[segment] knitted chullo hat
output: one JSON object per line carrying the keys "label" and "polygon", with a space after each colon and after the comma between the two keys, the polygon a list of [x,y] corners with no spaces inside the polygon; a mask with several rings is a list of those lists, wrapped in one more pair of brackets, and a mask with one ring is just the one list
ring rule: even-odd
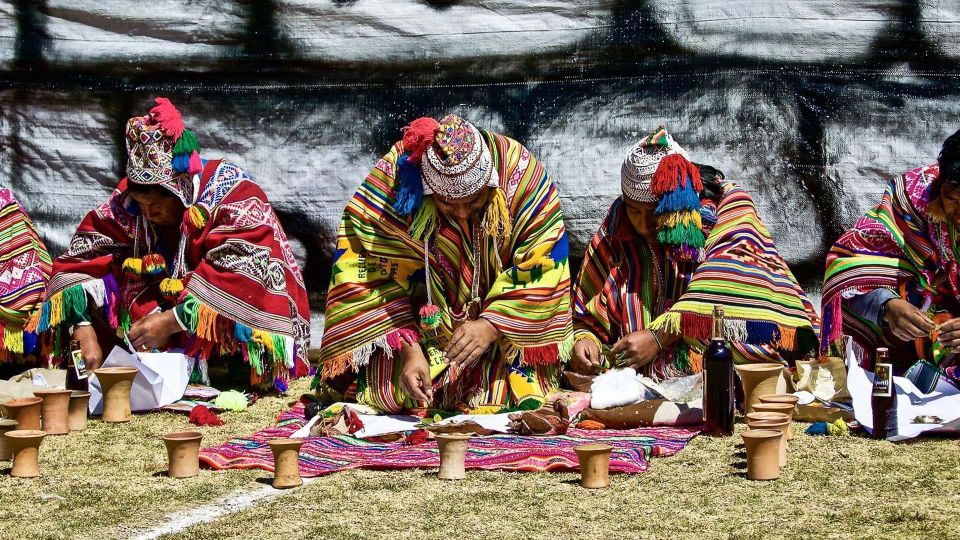
{"label": "knitted chullo hat", "polygon": [[[195,187],[192,177],[202,171],[202,164],[199,154],[200,148],[194,133],[185,127],[181,114],[167,98],[157,97],[149,115],[134,117],[128,120],[126,127],[126,144],[128,155],[126,170],[128,181],[142,185],[156,185],[171,191],[189,209],[187,216],[193,227],[202,228],[208,218],[205,209],[198,205],[192,205]],[[123,270],[131,275],[160,276],[166,271],[166,262],[160,254],[148,253],[141,257],[136,252],[133,257],[126,259],[123,263]],[[183,288],[179,280],[167,278],[161,284],[161,290],[168,296],[176,296]]]}
{"label": "knitted chullo hat", "polygon": [[[405,128],[402,140],[402,153],[397,160],[398,184],[393,209],[401,216],[414,216],[408,229],[412,237],[425,241],[425,249],[437,220],[437,211],[432,199],[423,195],[438,195],[446,199],[461,199],[472,196],[485,187],[492,189],[481,224],[486,235],[499,241],[510,235],[511,227],[505,192],[499,186],[499,174],[485,137],[475,126],[455,114],[448,114],[438,122],[428,117],[419,118]],[[434,329],[439,323],[438,310],[428,295],[428,303],[421,310],[421,324],[426,329]]]}
{"label": "knitted chullo hat", "polygon": [[660,126],[652,133],[638,142],[626,156],[621,171],[621,184],[624,197],[637,202],[657,202],[655,213],[657,217],[659,243],[667,248],[674,261],[702,261],[705,241],[702,227],[700,195],[703,190],[699,169],[688,158],[685,150],[676,143],[665,127]]}

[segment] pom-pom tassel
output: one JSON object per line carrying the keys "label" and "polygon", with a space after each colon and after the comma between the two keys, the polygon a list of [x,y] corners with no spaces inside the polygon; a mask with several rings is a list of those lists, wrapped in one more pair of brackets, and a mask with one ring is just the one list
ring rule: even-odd
{"label": "pom-pom tassel", "polygon": [[184,284],[181,279],[173,278],[164,278],[160,284],[160,291],[163,296],[170,299],[174,299],[178,297],[184,289]]}
{"label": "pom-pom tassel", "polygon": [[180,173],[184,173],[188,172],[189,168],[190,154],[175,154],[172,160],[171,165],[175,172]]}
{"label": "pom-pom tassel", "polygon": [[150,253],[143,257],[142,270],[143,275],[156,276],[162,275],[166,270],[166,261],[162,255],[154,253]]}
{"label": "pom-pom tassel", "polygon": [[185,129],[182,134],[182,135],[176,142],[171,153],[174,155],[188,155],[201,150],[195,135],[190,129]]}
{"label": "pom-pom tassel", "polygon": [[426,331],[431,331],[435,330],[439,327],[441,318],[439,307],[433,304],[426,304],[420,308],[419,312],[421,328]]}
{"label": "pom-pom tassel", "polygon": [[491,194],[487,205],[487,209],[482,222],[483,229],[488,236],[496,238],[501,238],[508,237],[511,231],[510,216],[505,194],[502,189],[496,187]]}
{"label": "pom-pom tassel", "polygon": [[418,164],[412,162],[409,155],[403,154],[397,159],[397,166],[399,182],[399,187],[396,193],[396,200],[393,205],[394,210],[401,216],[408,216],[416,209],[421,206],[423,200],[424,194],[421,176]]}
{"label": "pom-pom tassel", "polygon": [[680,154],[671,154],[664,157],[660,162],[652,178],[651,191],[658,197],[668,192],[689,186],[698,194],[703,190],[702,181],[698,167],[692,163]]}
{"label": "pom-pom tassel", "polygon": [[188,174],[193,175],[199,174],[202,170],[202,162],[199,154],[197,151],[193,151],[189,156],[189,165],[187,170]]}
{"label": "pom-pom tassel", "polygon": [[403,129],[402,143],[404,152],[409,155],[410,162],[415,165],[419,165],[423,154],[433,142],[439,129],[439,124],[435,119],[428,117],[422,117],[415,120]]}
{"label": "pom-pom tassel", "polygon": [[193,204],[188,210],[188,219],[193,228],[197,230],[202,230],[208,221],[209,217],[208,211],[202,206],[198,204]]}
{"label": "pom-pom tassel", "polygon": [[181,114],[171,102],[168,98],[158,97],[155,100],[156,106],[151,109],[150,112],[154,119],[160,126],[166,135],[176,140],[181,138],[185,128]]}
{"label": "pom-pom tassel", "polygon": [[123,261],[121,268],[126,275],[133,277],[139,276],[143,274],[143,260],[140,258],[128,258]]}

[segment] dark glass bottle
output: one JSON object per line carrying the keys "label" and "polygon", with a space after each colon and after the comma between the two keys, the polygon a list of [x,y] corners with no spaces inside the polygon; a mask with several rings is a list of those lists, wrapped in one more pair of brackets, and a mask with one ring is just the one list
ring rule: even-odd
{"label": "dark glass bottle", "polygon": [[83,359],[80,345],[77,340],[71,340],[66,359],[66,388],[70,390],[77,390],[84,391],[88,390],[88,377]]}
{"label": "dark glass bottle", "polygon": [[896,387],[893,380],[892,364],[889,358],[888,348],[877,348],[874,366],[874,380],[872,390],[871,401],[873,420],[873,427],[872,436],[876,439],[885,439],[898,433],[897,402]]}
{"label": "dark glass bottle", "polygon": [[724,317],[722,308],[715,306],[713,311],[712,338],[704,355],[704,411],[705,419],[704,434],[718,436],[729,436],[733,434],[734,424],[734,412],[735,408],[733,355],[725,340],[723,324]]}

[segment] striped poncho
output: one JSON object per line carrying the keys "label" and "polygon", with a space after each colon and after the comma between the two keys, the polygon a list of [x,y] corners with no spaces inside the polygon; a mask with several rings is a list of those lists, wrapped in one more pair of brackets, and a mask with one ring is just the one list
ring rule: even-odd
{"label": "striped poncho", "polygon": [[24,333],[24,327],[31,315],[38,311],[44,299],[46,285],[51,271],[51,258],[43,242],[38,235],[31,221],[8,188],[0,187],[0,361],[8,361],[12,354],[34,353],[38,345],[36,335],[30,332]]}
{"label": "striped poncho", "polygon": [[[451,312],[458,312],[469,302],[475,268],[479,273],[479,295],[482,300],[481,316],[493,324],[502,335],[495,349],[505,352],[501,360],[507,362],[518,359],[525,365],[555,364],[569,356],[572,339],[569,292],[568,244],[557,191],[542,165],[520,143],[499,134],[484,133],[506,197],[512,228],[504,239],[486,234],[480,236],[480,260],[474,265],[473,244],[468,224],[437,215],[429,196],[416,215],[401,218],[393,209],[396,193],[397,158],[402,154],[402,143],[395,144],[373,169],[348,204],[341,220],[328,299],[320,360],[323,366],[316,383],[365,366],[376,349],[391,354],[407,341],[424,341],[418,328],[418,310],[427,300],[426,287],[430,287],[432,301],[440,310],[440,325],[429,341],[442,348],[454,330]],[[430,265],[431,283],[425,284],[425,263]],[[436,216],[423,226],[424,211]],[[429,252],[424,254],[425,238],[429,238]]]}
{"label": "striped poncho", "polygon": [[[129,196],[128,179],[123,179],[107,201],[88,213],[77,229],[67,252],[56,259],[48,297],[39,316],[32,321],[39,331],[58,330],[97,314],[114,329],[128,329],[130,324],[158,310],[173,309],[187,332],[177,335],[188,355],[199,359],[202,370],[207,359],[226,354],[240,354],[251,367],[251,385],[284,389],[287,379],[308,374],[309,316],[308,298],[301,273],[280,222],[262,189],[239,167],[222,161],[206,161],[201,175],[184,180],[189,198],[180,229],[182,248],[166,245],[141,216],[135,201]],[[132,274],[126,269],[127,259],[145,257],[145,253],[162,254],[167,265],[148,274]],[[163,279],[181,265],[185,272],[183,292],[164,295]],[[184,260],[176,261],[179,252]]]}
{"label": "striped poncho", "polygon": [[667,257],[663,248],[655,240],[637,233],[626,215],[627,209],[622,199],[615,201],[587,251],[583,267],[575,285],[574,314],[577,337],[592,333],[602,344],[610,345],[629,333],[644,329],[659,330],[683,336],[678,346],[660,354],[651,369],[657,376],[700,370],[700,344],[710,339],[712,312],[715,305],[724,307],[726,336],[734,343],[738,362],[779,360],[779,350],[805,352],[816,348],[817,319],[815,311],[777,250],[748,193],[734,184],[726,184],[719,205],[708,199],[703,199],[703,228],[706,235],[705,257],[702,263],[676,264]]}
{"label": "striped poncho", "polygon": [[836,344],[845,334],[853,338],[865,367],[871,366],[874,350],[881,346],[890,348],[890,356],[900,369],[921,357],[946,365],[958,358],[940,348],[934,340],[923,340],[919,343],[904,342],[894,337],[889,330],[859,316],[849,308],[848,302],[852,297],[881,288],[891,289],[905,298],[912,296],[919,299],[922,306],[936,323],[960,315],[960,265],[958,261],[958,234],[954,225],[947,220],[936,219],[928,210],[931,202],[931,190],[939,175],[939,166],[935,164],[912,170],[894,179],[887,187],[879,204],[862,217],[834,243],[828,254],[822,301],[825,353],[830,344]]}

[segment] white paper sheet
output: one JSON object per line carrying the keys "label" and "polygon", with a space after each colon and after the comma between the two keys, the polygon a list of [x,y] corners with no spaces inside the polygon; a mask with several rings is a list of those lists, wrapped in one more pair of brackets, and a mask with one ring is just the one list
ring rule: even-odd
{"label": "white paper sheet", "polygon": [[[942,424],[914,424],[913,419],[920,415],[932,415],[940,417],[946,424],[960,417],[960,392],[955,387],[941,379],[934,391],[929,394],[923,394],[906,378],[894,377],[897,395],[898,435],[889,437],[892,442],[916,437],[924,432],[939,428]],[[873,375],[860,367],[853,356],[848,353],[848,389],[852,397],[856,420],[872,432],[872,412],[871,399]]]}
{"label": "white paper sheet", "polygon": [[[153,410],[178,400],[183,396],[189,381],[190,361],[184,354],[174,353],[142,353],[132,354],[119,347],[115,347],[103,363],[102,367],[136,367],[139,372],[134,380],[131,392],[131,411]],[[91,396],[89,403],[90,414],[98,415],[102,413],[102,404],[103,398],[101,386],[95,374],[91,374],[89,381]]]}
{"label": "white paper sheet", "polygon": [[402,415],[390,416],[358,415],[365,428],[353,434],[358,438],[367,438],[382,435],[416,430],[421,420],[419,417]]}

